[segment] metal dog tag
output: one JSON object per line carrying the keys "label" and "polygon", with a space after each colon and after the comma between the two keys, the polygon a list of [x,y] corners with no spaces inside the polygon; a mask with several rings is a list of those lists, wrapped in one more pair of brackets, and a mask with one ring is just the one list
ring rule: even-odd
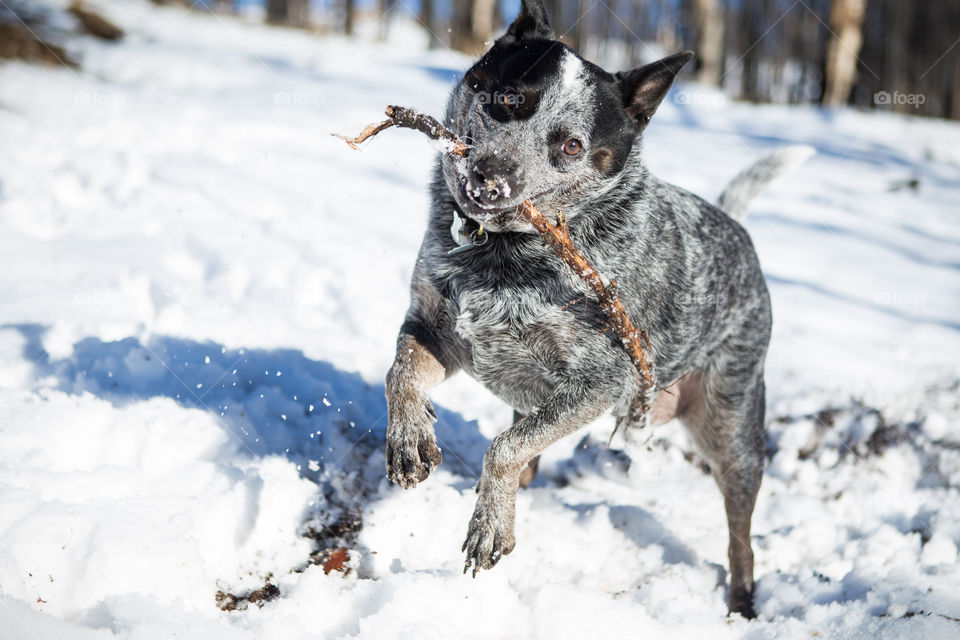
{"label": "metal dog tag", "polygon": [[478,229],[473,231],[468,235],[464,235],[464,221],[456,211],[454,211],[451,232],[452,237],[459,246],[449,251],[447,255],[455,255],[485,245],[489,239],[489,235],[485,233],[481,225]]}
{"label": "metal dog tag", "polygon": [[482,232],[482,228],[478,230],[470,233],[470,241],[449,251],[447,255],[455,255],[485,245],[489,239],[489,235]]}

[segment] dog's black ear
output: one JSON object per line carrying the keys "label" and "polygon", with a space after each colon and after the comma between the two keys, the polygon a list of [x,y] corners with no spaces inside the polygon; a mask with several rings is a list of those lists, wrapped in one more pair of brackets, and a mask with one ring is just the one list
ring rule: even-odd
{"label": "dog's black ear", "polygon": [[500,42],[517,42],[529,40],[551,40],[555,38],[543,0],[521,0],[521,6],[520,11],[515,19],[509,26],[505,35],[500,38]]}
{"label": "dog's black ear", "polygon": [[624,106],[628,113],[637,123],[641,130],[645,128],[668,91],[679,71],[695,55],[690,51],[683,51],[631,71],[616,73],[624,99]]}

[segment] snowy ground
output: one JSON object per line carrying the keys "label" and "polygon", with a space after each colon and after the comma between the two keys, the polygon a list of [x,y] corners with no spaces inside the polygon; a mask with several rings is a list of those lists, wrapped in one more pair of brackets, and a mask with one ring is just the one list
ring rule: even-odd
{"label": "snowy ground", "polygon": [[[475,581],[461,575],[460,546],[473,505],[475,475],[488,440],[508,423],[511,412],[468,379],[453,379],[435,393],[444,466],[423,485],[406,493],[383,480],[383,386],[423,225],[432,150],[412,132],[383,135],[358,154],[329,136],[376,120],[387,102],[439,113],[452,79],[469,61],[446,52],[425,52],[418,35],[398,24],[397,43],[377,44],[314,36],[136,2],[100,2],[130,36],[114,47],[83,38],[67,45],[82,61],[82,70],[0,65],[0,466],[0,638],[458,638],[689,637],[956,637],[960,630],[960,357],[960,125],[879,114],[734,104],[692,85],[682,85],[661,108],[646,136],[646,154],[654,173],[711,198],[756,155],[790,142],[811,143],[820,155],[758,199],[748,219],[774,296],[775,330],[769,365],[769,462],[754,521],[758,620],[725,616],[726,533],[719,493],[691,457],[681,428],[674,423],[606,448],[612,422],[605,418],[546,453],[540,479],[518,499],[517,550]],[[217,591],[243,596],[269,582],[280,595],[262,606],[227,612],[216,607]],[[348,572],[325,572],[322,563],[339,546],[349,547]],[[920,188],[888,191],[893,184],[916,177]]]}

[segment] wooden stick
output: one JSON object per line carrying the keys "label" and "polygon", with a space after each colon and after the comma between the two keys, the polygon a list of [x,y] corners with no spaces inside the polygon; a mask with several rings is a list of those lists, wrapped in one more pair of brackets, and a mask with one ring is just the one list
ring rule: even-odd
{"label": "wooden stick", "polygon": [[367,125],[356,137],[350,137],[339,134],[331,134],[342,139],[352,148],[359,151],[359,144],[388,128],[394,126],[412,129],[422,132],[432,139],[446,144],[444,150],[455,155],[464,156],[468,148],[466,144],[434,118],[409,108],[391,105],[384,109],[388,119],[377,124]]}
{"label": "wooden stick", "polygon": [[593,290],[612,329],[617,333],[635,368],[647,385],[654,386],[652,369],[645,356],[644,345],[650,346],[647,334],[634,326],[618,295],[616,280],[605,284],[603,277],[582,253],[573,244],[565,217],[561,211],[557,215],[557,224],[552,224],[528,199],[520,205],[520,211],[540,234],[541,238],[567,266]]}
{"label": "wooden stick", "polygon": [[[519,212],[535,227],[542,239],[571,270],[592,289],[611,327],[618,335],[624,347],[643,383],[641,390],[631,407],[631,414],[647,412],[646,394],[648,389],[656,387],[651,366],[646,357],[644,345],[649,349],[650,343],[646,332],[634,326],[618,296],[616,281],[606,282],[598,271],[574,245],[563,213],[558,211],[556,224],[551,223],[528,199],[519,206]],[[389,119],[374,125],[368,125],[358,136],[350,137],[333,134],[347,142],[353,149],[359,149],[358,145],[371,137],[392,126],[417,130],[445,144],[444,151],[463,157],[469,147],[434,118],[404,107],[388,106],[385,111]]]}

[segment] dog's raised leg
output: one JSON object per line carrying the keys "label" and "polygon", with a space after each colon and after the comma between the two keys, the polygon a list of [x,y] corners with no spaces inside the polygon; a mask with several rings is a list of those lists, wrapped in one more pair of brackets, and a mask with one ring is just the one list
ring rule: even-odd
{"label": "dog's raised leg", "polygon": [[[581,427],[600,415],[614,404],[622,390],[599,382],[574,379],[566,380],[559,385],[552,396],[536,410],[521,419],[494,439],[484,457],[482,474],[478,486],[478,498],[463,547],[466,554],[465,572],[472,564],[474,571],[491,568],[505,555],[510,553],[515,545],[514,529],[516,496],[521,473],[533,458],[540,454],[546,447]],[[622,379],[621,376],[597,376],[606,379]]]}
{"label": "dog's raised leg", "polygon": [[386,463],[388,479],[406,489],[414,487],[427,478],[429,474],[441,461],[441,453],[436,443],[433,425],[437,418],[426,392],[460,369],[456,355],[458,346],[451,332],[452,321],[442,299],[422,275],[419,267],[414,269],[411,303],[398,337],[395,359],[386,377],[385,391],[388,409],[388,426],[386,440]]}
{"label": "dog's raised leg", "polygon": [[387,375],[385,390],[388,408],[388,426],[386,440],[386,462],[388,479],[406,489],[415,487],[417,483],[426,479],[431,471],[442,461],[441,453],[435,442],[433,424],[436,420],[436,414],[426,393],[428,389],[443,381],[446,376],[446,369],[436,356],[413,335],[401,331],[397,344],[397,350],[394,362]]}

